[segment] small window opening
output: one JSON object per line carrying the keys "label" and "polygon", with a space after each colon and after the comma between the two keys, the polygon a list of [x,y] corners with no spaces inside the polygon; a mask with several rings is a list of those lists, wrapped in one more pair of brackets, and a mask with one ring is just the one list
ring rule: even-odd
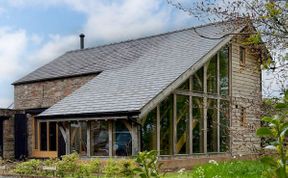
{"label": "small window opening", "polygon": [[241,126],[247,126],[247,121],[246,112],[246,108],[244,107],[240,107],[240,118]]}
{"label": "small window opening", "polygon": [[240,55],[240,65],[245,65],[246,61],[246,57],[245,59],[246,53],[246,49],[244,47],[240,46],[239,57]]}

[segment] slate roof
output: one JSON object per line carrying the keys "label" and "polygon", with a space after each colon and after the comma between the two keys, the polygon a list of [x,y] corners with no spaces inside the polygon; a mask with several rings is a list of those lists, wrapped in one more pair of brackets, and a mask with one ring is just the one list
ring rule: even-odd
{"label": "slate roof", "polygon": [[[64,55],[77,55],[74,53],[80,53],[78,57],[82,56],[86,59],[92,61],[93,56],[97,56],[97,61],[107,64],[113,62],[112,64],[101,68],[102,65],[96,64],[82,70],[94,70],[90,68],[95,68],[104,71],[73,93],[40,114],[40,116],[63,116],[79,114],[104,113],[131,111],[140,111],[142,107],[155,97],[158,93],[165,89],[183,73],[191,67],[206,54],[224,39],[228,38],[227,34],[235,31],[235,29],[227,28],[227,23],[217,23],[183,30],[121,43],[81,51],[71,52]],[[212,37],[213,39],[203,37]],[[216,38],[223,36],[223,38]]]}

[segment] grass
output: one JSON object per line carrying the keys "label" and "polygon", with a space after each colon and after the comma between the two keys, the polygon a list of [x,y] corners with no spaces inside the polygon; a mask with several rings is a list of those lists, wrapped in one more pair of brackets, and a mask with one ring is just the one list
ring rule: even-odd
{"label": "grass", "polygon": [[200,166],[194,168],[193,170],[189,171],[185,171],[181,174],[176,172],[172,173],[165,174],[165,178],[183,178],[187,177],[192,178],[262,178],[266,177],[262,175],[268,168],[259,161],[234,161],[218,163],[213,161],[210,162],[210,163]]}

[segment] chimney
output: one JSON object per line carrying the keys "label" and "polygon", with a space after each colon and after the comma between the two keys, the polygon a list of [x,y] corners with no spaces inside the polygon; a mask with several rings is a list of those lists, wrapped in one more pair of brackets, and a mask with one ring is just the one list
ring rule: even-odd
{"label": "chimney", "polygon": [[84,49],[84,39],[85,35],[82,33],[79,35],[80,39],[80,49]]}

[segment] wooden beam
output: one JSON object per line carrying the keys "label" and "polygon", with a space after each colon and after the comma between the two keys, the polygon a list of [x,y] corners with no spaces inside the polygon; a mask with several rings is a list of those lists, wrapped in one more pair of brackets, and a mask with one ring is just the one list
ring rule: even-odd
{"label": "wooden beam", "polygon": [[174,155],[177,154],[178,154],[177,151],[176,145],[177,143],[177,98],[176,94],[173,94],[173,118],[172,122],[173,126],[172,129],[173,127],[172,134],[173,135],[172,142],[172,151]]}
{"label": "wooden beam", "polygon": [[160,148],[161,150],[160,143],[160,126],[161,128],[160,123],[160,108],[158,104],[157,106],[157,119],[156,123],[157,121],[156,126],[156,130],[157,134],[156,132],[157,136],[157,150],[159,156],[160,154]]}
{"label": "wooden beam", "polygon": [[66,135],[66,154],[70,154],[71,152],[70,136],[70,131],[71,127],[70,122],[67,122],[65,127],[67,128],[65,129]]}
{"label": "wooden beam", "polygon": [[[217,152],[220,152],[220,100],[218,97],[217,102]],[[221,87],[220,82],[220,56],[218,51],[217,56],[217,95],[220,96],[221,96],[221,92],[220,87]]]}
{"label": "wooden beam", "polygon": [[[207,97],[204,97],[203,100],[204,111],[203,118],[204,116],[203,121],[204,125],[203,130],[203,152],[206,153],[207,153]],[[204,93],[207,93],[207,69],[208,67],[207,62],[204,66]]]}

